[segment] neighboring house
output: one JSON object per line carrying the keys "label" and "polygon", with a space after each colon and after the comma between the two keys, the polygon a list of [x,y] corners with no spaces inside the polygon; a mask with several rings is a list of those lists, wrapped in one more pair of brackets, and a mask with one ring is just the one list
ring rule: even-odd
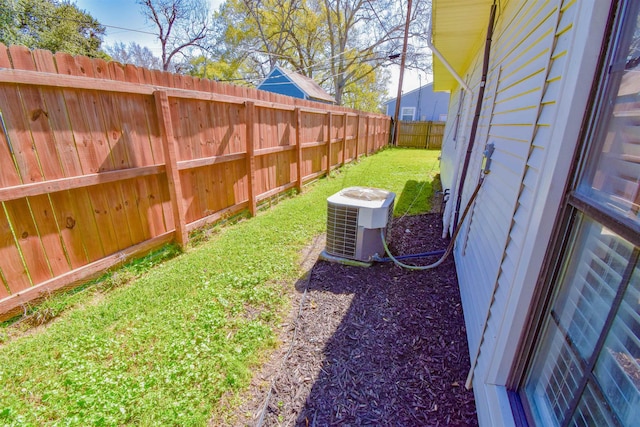
{"label": "neighboring house", "polygon": [[[434,92],[432,83],[426,85],[402,95],[399,115],[399,119],[405,121],[446,121],[449,102],[449,94],[444,92]],[[386,102],[386,114],[393,117],[395,113],[396,103],[397,97]]]}
{"label": "neighboring house", "polygon": [[[450,194],[443,217],[445,228],[453,233],[454,220],[467,206],[480,179],[485,145],[494,144],[489,171],[457,235],[454,253],[463,305],[472,365],[471,376],[481,426],[526,425],[554,426],[559,425],[638,425],[640,421],[640,188],[640,3],[636,0],[554,0],[542,1],[504,0],[496,2],[495,27],[490,43],[486,85],[481,82],[492,0],[433,0],[433,44],[458,77],[448,71],[442,60],[434,60],[434,89],[451,92],[451,101],[442,152],[441,180]],[[475,113],[481,87],[485,88],[478,117]],[[466,149],[473,142],[467,168]]]}
{"label": "neighboring house", "polygon": [[297,73],[286,70],[276,65],[270,72],[262,82],[257,87],[257,89],[289,96],[312,101],[335,104],[335,99],[329,94],[317,83],[312,79]]}

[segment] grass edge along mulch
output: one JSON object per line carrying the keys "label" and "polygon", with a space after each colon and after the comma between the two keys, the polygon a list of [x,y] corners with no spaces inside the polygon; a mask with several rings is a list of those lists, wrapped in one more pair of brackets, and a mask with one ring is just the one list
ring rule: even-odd
{"label": "grass edge along mulch", "polygon": [[[85,301],[42,330],[6,342],[0,348],[0,423],[8,425],[41,425],[62,423],[69,425],[205,425],[223,394],[240,390],[249,385],[253,370],[278,343],[276,329],[290,307],[286,290],[301,273],[298,266],[299,253],[313,238],[324,231],[326,214],[326,197],[345,187],[354,185],[373,186],[395,191],[398,195],[396,213],[403,213],[402,207],[418,210],[426,209],[432,188],[428,185],[437,173],[437,152],[390,148],[342,169],[331,178],[320,180],[301,195],[284,201],[253,219],[223,228],[207,242],[153,268],[128,284],[111,290],[98,302]],[[413,192],[421,197],[406,196]]]}

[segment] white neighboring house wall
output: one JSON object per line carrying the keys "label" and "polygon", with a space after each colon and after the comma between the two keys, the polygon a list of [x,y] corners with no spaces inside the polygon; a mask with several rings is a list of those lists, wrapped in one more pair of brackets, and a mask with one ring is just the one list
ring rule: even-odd
{"label": "white neighboring house wall", "polygon": [[[499,3],[491,51],[488,76],[475,143],[463,192],[461,212],[465,207],[479,179],[483,153],[486,143],[495,143],[491,169],[458,237],[454,251],[463,305],[473,372],[473,384],[479,421],[482,426],[510,425],[514,423],[506,392],[513,364],[518,360],[517,343],[528,326],[525,322],[564,191],[596,67],[610,6],[610,0],[559,0],[537,1],[510,0]],[[453,90],[442,153],[442,183],[452,192],[442,220],[450,228],[457,196],[455,192],[467,147],[480,79],[484,46],[480,46],[470,64],[470,68],[461,72],[474,93],[464,95],[459,119],[457,113],[462,97],[459,88]]]}

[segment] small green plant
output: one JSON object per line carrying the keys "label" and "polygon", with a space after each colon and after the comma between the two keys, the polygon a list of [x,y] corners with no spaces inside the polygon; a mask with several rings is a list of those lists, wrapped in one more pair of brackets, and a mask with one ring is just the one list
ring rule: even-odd
{"label": "small green plant", "polygon": [[[175,256],[181,252],[176,245],[170,244],[153,251],[141,258],[132,260],[119,268],[108,272],[93,280],[67,291],[45,296],[35,304],[28,304],[25,308],[23,314],[7,321],[0,323],[0,328],[13,328],[13,333],[19,332],[25,328],[41,326],[49,323],[65,312],[92,297],[96,292],[105,293],[128,283],[153,267]],[[6,342],[12,334],[5,332],[6,337]]]}

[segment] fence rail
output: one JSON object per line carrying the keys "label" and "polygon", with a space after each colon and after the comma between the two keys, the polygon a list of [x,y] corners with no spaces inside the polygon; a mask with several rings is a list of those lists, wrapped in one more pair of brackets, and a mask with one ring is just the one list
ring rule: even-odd
{"label": "fence rail", "polygon": [[445,122],[422,122],[400,121],[400,126],[397,145],[401,147],[407,147],[433,149],[441,149],[445,125]]}
{"label": "fence rail", "polygon": [[7,317],[28,303],[60,288],[72,286],[124,261],[173,240],[184,246],[191,230],[246,209],[255,214],[258,202],[306,183],[387,144],[389,133],[389,117],[204,80],[100,60],[0,44],[0,320]]}

